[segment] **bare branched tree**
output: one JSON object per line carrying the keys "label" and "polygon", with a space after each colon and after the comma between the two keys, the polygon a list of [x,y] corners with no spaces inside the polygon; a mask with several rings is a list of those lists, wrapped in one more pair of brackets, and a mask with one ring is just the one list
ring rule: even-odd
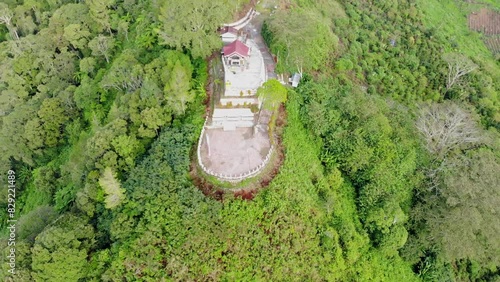
{"label": "bare branched tree", "polygon": [[475,119],[473,118],[472,114],[467,111],[462,109],[456,104],[450,102],[448,103],[425,105],[420,108],[420,114],[416,124],[417,128],[422,134],[426,141],[426,148],[439,159],[443,159],[447,153],[456,148],[461,148],[477,144],[482,141],[480,130]]}
{"label": "bare branched tree", "polygon": [[477,145],[484,141],[479,127],[476,120],[471,113],[461,108],[457,104],[450,102],[446,102],[448,103],[424,105],[420,107],[420,113],[416,123],[416,127],[421,133],[425,140],[426,147],[429,152],[434,155],[430,165],[423,170],[428,179],[428,191],[434,191],[438,194],[441,193],[442,175],[444,171],[449,169],[455,165],[453,160],[457,157],[451,157],[449,153],[455,149],[467,149]]}
{"label": "bare branched tree", "polygon": [[11,34],[13,38],[13,39],[18,40],[19,38],[16,27],[12,25],[11,18],[12,20],[13,14],[12,12],[5,3],[0,3],[0,24],[5,24]]}
{"label": "bare branched tree", "polygon": [[92,50],[92,54],[95,56],[103,56],[108,64],[109,62],[109,58],[113,49],[115,45],[115,41],[114,38],[107,36],[102,35],[98,35],[98,36],[91,40],[88,44],[89,48]]}
{"label": "bare branched tree", "polygon": [[479,67],[466,56],[458,53],[448,53],[443,56],[444,61],[448,64],[448,74],[447,78],[446,89],[449,90],[455,85],[461,81],[465,75],[466,75]]}

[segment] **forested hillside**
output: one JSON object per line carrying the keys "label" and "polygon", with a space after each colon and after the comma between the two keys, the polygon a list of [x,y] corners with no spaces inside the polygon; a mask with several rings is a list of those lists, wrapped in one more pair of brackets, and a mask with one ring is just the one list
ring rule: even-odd
{"label": "forested hillside", "polygon": [[[477,8],[500,9],[496,1],[478,1],[474,4],[449,0],[335,1],[331,0],[235,1],[146,1],[124,0],[52,1],[6,0],[0,4],[0,167],[3,181],[0,203],[2,261],[0,275],[4,281],[496,281],[500,279],[500,99],[500,63],[481,41],[481,35],[467,29],[467,14]],[[298,89],[288,88],[285,125],[276,130],[284,150],[283,164],[275,178],[250,201],[234,198],[228,192],[221,201],[203,195],[190,178],[192,159],[204,120],[209,56],[223,47],[216,28],[241,16],[248,4],[255,5],[265,19],[262,33],[278,62],[276,71],[285,75],[300,71],[304,74]],[[8,171],[15,175],[15,246],[9,245],[9,189]],[[15,275],[6,258],[15,249]]]}

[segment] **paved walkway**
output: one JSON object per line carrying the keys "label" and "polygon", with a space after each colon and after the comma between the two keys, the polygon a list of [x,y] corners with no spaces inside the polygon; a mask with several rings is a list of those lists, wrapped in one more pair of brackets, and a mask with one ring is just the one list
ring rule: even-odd
{"label": "paved walkway", "polygon": [[255,95],[256,90],[266,81],[266,75],[262,53],[259,50],[259,46],[250,39],[247,43],[251,50],[247,66],[241,67],[229,67],[224,64],[225,74],[225,82],[226,84],[224,96],[228,97],[229,96],[237,97],[244,96],[250,96]]}

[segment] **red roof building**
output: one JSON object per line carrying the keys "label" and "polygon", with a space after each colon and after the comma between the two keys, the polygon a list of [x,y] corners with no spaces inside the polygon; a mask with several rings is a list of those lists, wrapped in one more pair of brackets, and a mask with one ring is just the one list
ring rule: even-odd
{"label": "red roof building", "polygon": [[238,31],[236,28],[227,26],[220,29],[219,28],[219,33],[224,44],[227,44],[235,41],[238,37]]}
{"label": "red roof building", "polygon": [[239,34],[238,33],[238,30],[236,28],[228,26],[226,26],[224,27],[220,29],[219,28],[219,32],[221,35],[229,33],[235,35]]}
{"label": "red roof building", "polygon": [[235,41],[223,47],[223,53],[225,57],[230,57],[236,55],[240,57],[244,57],[245,58],[249,56],[249,47],[245,45],[245,44],[238,40],[235,40]]}

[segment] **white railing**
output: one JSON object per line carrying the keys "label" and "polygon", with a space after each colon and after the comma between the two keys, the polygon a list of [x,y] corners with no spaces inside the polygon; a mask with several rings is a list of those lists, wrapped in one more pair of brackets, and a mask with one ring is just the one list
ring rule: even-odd
{"label": "white railing", "polygon": [[253,18],[254,17],[259,14],[258,13],[258,12],[254,10],[248,17],[245,21],[240,24],[236,26],[232,26],[236,29],[239,30],[246,26]]}
{"label": "white railing", "polygon": [[224,24],[224,26],[234,27],[235,26],[239,25],[245,21],[251,16],[254,11],[254,10],[255,9],[251,8],[244,17],[237,21],[229,24]]}
{"label": "white railing", "polygon": [[201,130],[200,137],[198,142],[197,151],[197,157],[199,166],[206,172],[207,170],[205,166],[203,164],[201,158],[201,147],[203,138],[205,133],[205,129],[208,119],[208,117],[207,116],[203,125],[202,132]]}
{"label": "white railing", "polygon": [[213,171],[209,169],[203,164],[201,156],[201,150],[203,139],[205,132],[205,128],[208,118],[207,118],[203,126],[198,143],[197,154],[198,159],[198,163],[202,170],[209,175],[216,177],[221,180],[236,182],[256,175],[261,172],[268,163],[271,158],[274,149],[274,145],[271,145],[270,149],[262,163],[256,167],[244,173],[236,174],[230,174],[218,173]]}

